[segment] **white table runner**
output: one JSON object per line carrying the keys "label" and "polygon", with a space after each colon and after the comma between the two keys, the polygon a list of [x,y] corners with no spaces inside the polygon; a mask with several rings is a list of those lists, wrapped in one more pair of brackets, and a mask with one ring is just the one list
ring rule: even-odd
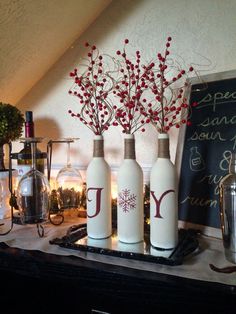
{"label": "white table runner", "polygon": [[38,235],[36,225],[27,225],[23,226],[14,224],[12,231],[8,235],[0,236],[0,242],[5,242],[9,247],[20,248],[26,250],[38,250],[47,253],[68,256],[77,256],[89,260],[98,261],[104,263],[117,265],[137,269],[154,272],[168,274],[187,278],[220,283],[236,286],[236,273],[226,274],[218,273],[211,270],[209,266],[209,262],[219,267],[234,265],[226,260],[224,254],[223,244],[221,239],[211,237],[201,236],[199,240],[200,242],[200,251],[186,259],[182,265],[174,266],[170,266],[115,257],[100,254],[84,252],[70,249],[62,248],[57,245],[50,244],[49,241],[55,238],[64,236],[69,227],[86,221],[83,219],[65,219],[65,222],[59,226],[55,226],[49,223],[45,224],[45,235],[42,239]]}

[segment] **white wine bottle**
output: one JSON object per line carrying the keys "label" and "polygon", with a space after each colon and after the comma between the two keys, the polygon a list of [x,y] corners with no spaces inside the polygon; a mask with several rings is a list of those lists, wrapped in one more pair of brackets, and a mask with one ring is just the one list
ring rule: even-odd
{"label": "white wine bottle", "polygon": [[117,177],[118,198],[117,203],[117,234],[119,241],[126,243],[135,243],[143,241],[144,235],[144,216],[143,193],[143,172],[141,167],[136,160],[135,153],[135,139],[133,134],[125,134],[124,139],[124,159],[119,169]]}
{"label": "white wine bottle", "polygon": [[104,143],[102,135],[95,135],[94,140],[94,146],[93,157],[89,164],[87,168],[86,176],[87,192],[87,232],[89,237],[95,239],[103,239],[111,236],[112,232],[112,222],[111,199],[111,172],[110,167],[104,158]]}
{"label": "white wine bottle", "polygon": [[177,245],[178,239],[178,227],[177,184],[176,169],[170,159],[169,148],[169,134],[163,133],[158,135],[158,157],[151,170],[150,177],[150,241],[152,246],[163,249],[173,249]]}

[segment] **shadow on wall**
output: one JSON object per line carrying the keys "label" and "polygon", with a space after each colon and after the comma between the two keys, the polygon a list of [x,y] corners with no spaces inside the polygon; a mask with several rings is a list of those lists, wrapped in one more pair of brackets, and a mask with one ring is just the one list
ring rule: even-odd
{"label": "shadow on wall", "polygon": [[[34,121],[35,131],[35,136],[38,137],[42,137],[43,139],[42,143],[38,144],[40,150],[45,151],[47,150],[47,144],[49,140],[56,139],[60,138],[61,136],[60,128],[57,122],[52,118],[44,118],[36,119],[35,117]],[[49,131],[50,129],[50,133]]]}

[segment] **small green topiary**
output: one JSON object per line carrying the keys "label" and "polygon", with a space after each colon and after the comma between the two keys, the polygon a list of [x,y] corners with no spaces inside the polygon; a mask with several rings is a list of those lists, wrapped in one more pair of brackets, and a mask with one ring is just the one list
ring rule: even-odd
{"label": "small green topiary", "polygon": [[3,145],[8,143],[17,139],[21,136],[24,122],[24,117],[20,110],[16,107],[10,104],[0,102],[0,170],[5,168],[3,158]]}
{"label": "small green topiary", "polygon": [[21,135],[22,133],[22,129],[24,122],[24,117],[20,110],[16,107],[12,105],[0,102],[0,145],[2,145],[14,140],[18,139]]}

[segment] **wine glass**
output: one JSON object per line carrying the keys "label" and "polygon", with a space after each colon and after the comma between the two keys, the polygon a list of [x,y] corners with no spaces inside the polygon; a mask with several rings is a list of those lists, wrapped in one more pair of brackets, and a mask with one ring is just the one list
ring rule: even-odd
{"label": "wine glass", "polygon": [[66,165],[61,169],[59,171],[56,177],[56,186],[57,194],[58,206],[60,210],[68,210],[72,213],[74,209],[78,210],[80,207],[80,199],[82,191],[83,186],[83,182],[82,177],[79,171],[73,167],[72,167],[70,159],[70,144],[74,142],[78,138],[67,138],[62,140],[59,142],[67,144],[67,158]]}
{"label": "wine glass", "polygon": [[23,175],[19,181],[17,189],[17,196],[21,220],[22,224],[39,224],[48,220],[49,214],[49,207],[50,187],[49,183],[45,175],[36,168],[36,144],[41,141],[41,138],[25,138],[24,140],[30,143],[31,147],[32,162],[31,169],[27,173]]}

